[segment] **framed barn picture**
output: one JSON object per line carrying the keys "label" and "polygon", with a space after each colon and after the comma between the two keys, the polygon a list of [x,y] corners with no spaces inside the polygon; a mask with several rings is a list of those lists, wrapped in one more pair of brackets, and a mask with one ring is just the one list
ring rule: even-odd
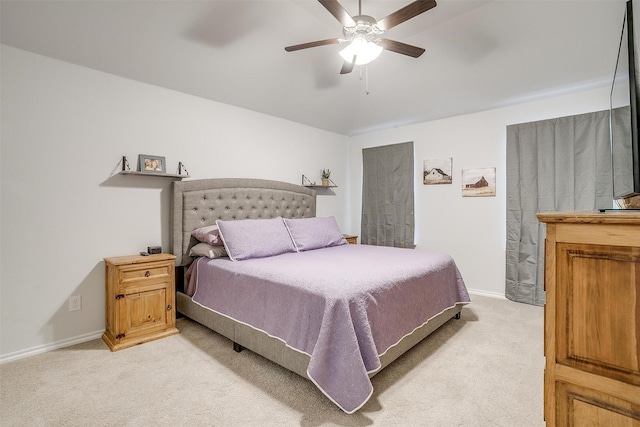
{"label": "framed barn picture", "polygon": [[439,158],[435,159],[424,160],[423,167],[424,165],[423,174],[423,182],[425,185],[444,184],[452,184],[452,158]]}
{"label": "framed barn picture", "polygon": [[462,170],[462,197],[488,197],[496,195],[496,167],[491,167],[489,168],[479,168]]}

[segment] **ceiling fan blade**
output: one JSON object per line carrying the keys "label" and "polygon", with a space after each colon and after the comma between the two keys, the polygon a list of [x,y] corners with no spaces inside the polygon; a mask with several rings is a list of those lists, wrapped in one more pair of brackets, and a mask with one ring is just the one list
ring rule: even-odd
{"label": "ceiling fan blade", "polygon": [[299,50],[304,49],[321,46],[333,44],[337,44],[341,42],[341,40],[337,38],[328,39],[311,42],[306,43],[297,45],[289,46],[285,47],[286,52],[291,52]]}
{"label": "ceiling fan blade", "polygon": [[402,54],[416,58],[422,55],[425,51],[425,49],[400,42],[392,40],[386,39],[381,39],[379,43],[386,50]]}
{"label": "ceiling fan blade", "polygon": [[352,18],[340,4],[337,0],[318,0],[343,26],[348,27],[352,27],[356,25],[355,21]]}
{"label": "ceiling fan blade", "polygon": [[353,58],[352,62],[344,61],[340,74],[346,74],[351,73],[354,67],[356,60],[356,55],[354,55]]}
{"label": "ceiling fan blade", "polygon": [[384,31],[388,30],[393,27],[431,9],[437,5],[436,0],[417,0],[400,9],[377,22],[378,28]]}

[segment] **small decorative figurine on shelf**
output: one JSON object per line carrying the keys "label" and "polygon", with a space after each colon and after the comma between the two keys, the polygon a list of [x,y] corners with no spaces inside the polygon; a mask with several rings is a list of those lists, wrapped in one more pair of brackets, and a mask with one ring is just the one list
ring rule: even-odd
{"label": "small decorative figurine on shelf", "polygon": [[330,179],[331,171],[328,169],[324,170],[323,168],[321,177],[322,179],[322,186],[323,186],[327,187],[330,186],[330,182],[329,177]]}

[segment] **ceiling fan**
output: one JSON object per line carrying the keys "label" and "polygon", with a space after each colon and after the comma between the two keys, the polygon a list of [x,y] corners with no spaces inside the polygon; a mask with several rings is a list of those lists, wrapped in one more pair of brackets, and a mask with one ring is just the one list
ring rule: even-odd
{"label": "ceiling fan", "polygon": [[286,52],[291,52],[304,49],[332,44],[349,43],[340,53],[344,60],[343,66],[340,73],[345,74],[350,73],[356,65],[364,65],[375,59],[383,49],[416,58],[423,54],[425,49],[381,37],[384,32],[414,17],[431,9],[436,6],[436,0],[417,0],[378,21],[372,17],[361,13],[361,0],[359,0],[359,14],[351,17],[337,0],[318,0],[343,26],[344,38],[333,38],[285,47]]}

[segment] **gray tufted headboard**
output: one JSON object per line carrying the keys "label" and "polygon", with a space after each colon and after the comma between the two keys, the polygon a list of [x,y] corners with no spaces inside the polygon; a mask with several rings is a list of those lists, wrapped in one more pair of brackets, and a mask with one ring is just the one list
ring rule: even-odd
{"label": "gray tufted headboard", "polygon": [[190,235],[193,229],[214,224],[217,219],[225,220],[271,218],[279,216],[287,218],[297,218],[314,217],[316,213],[316,190],[289,183],[269,180],[238,178],[219,178],[187,181],[174,181],[172,189],[172,252],[176,257],[176,266],[186,266],[194,259],[188,255],[190,248],[198,242]]}

